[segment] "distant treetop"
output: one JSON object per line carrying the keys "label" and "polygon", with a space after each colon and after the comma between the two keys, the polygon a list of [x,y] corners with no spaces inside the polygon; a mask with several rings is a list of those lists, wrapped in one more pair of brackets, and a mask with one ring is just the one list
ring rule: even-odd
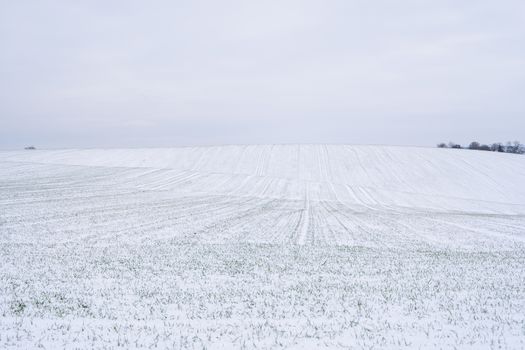
{"label": "distant treetop", "polygon": [[477,150],[499,152],[506,153],[521,154],[525,154],[525,146],[518,141],[508,142],[504,145],[500,142],[489,145],[485,144],[481,144],[476,141],[472,141],[468,147],[463,147],[459,144],[453,142],[445,143],[441,143],[437,144],[437,148],[452,148],[461,149],[463,148],[473,150]]}

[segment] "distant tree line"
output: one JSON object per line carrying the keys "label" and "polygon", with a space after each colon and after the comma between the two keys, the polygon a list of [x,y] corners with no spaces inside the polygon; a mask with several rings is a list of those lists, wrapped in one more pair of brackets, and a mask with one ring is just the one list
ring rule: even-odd
{"label": "distant tree line", "polygon": [[518,141],[511,142],[507,142],[505,145],[502,143],[482,144],[476,141],[472,141],[467,148],[453,142],[445,143],[440,143],[436,146],[439,148],[445,148],[464,149],[477,150],[497,152],[519,154],[525,154],[525,146]]}

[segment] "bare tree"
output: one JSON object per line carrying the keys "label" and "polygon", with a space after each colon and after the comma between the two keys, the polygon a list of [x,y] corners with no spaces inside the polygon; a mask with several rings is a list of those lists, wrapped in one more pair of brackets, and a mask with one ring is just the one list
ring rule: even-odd
{"label": "bare tree", "polygon": [[490,146],[490,150],[494,152],[503,152],[505,151],[504,147],[501,143],[497,142],[499,143],[494,143]]}
{"label": "bare tree", "polygon": [[473,143],[472,141],[468,147],[468,149],[475,150],[481,149],[480,148],[480,143],[475,141],[473,141]]}
{"label": "bare tree", "polygon": [[513,146],[513,153],[518,154],[524,154],[525,152],[525,146],[523,145],[518,141],[514,141]]}
{"label": "bare tree", "polygon": [[490,146],[486,145],[487,144],[484,144],[480,145],[478,149],[484,151],[490,151]]}
{"label": "bare tree", "polygon": [[457,144],[451,141],[450,141],[448,145],[449,148],[460,149],[462,148],[460,144]]}

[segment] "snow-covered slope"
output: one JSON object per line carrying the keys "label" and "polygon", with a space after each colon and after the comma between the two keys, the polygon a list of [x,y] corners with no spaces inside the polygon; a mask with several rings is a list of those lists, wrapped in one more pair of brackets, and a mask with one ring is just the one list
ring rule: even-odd
{"label": "snow-covered slope", "polygon": [[161,149],[106,149],[1,152],[0,161],[123,168],[149,168],[158,172],[146,172],[135,184],[145,189],[170,190],[185,193],[207,193],[289,199],[329,200],[377,208],[400,207],[454,211],[492,213],[525,214],[525,157],[508,154],[462,150],[383,146],[307,145],[267,145],[245,146],[229,146]]}
{"label": "snow-covered slope", "polygon": [[322,145],[262,145],[159,149],[73,150],[0,152],[0,349],[65,348],[270,349],[439,349],[524,349],[525,299],[525,156],[474,151],[401,147]]}

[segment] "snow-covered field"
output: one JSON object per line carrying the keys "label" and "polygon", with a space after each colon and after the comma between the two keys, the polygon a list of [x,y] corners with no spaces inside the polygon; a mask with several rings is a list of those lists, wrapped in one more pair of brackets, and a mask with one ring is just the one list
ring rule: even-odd
{"label": "snow-covered field", "polygon": [[172,349],[265,348],[398,348],[525,349],[525,156],[463,150],[375,146],[309,145],[263,145],[157,149],[21,151],[0,151],[0,348],[161,348]]}

